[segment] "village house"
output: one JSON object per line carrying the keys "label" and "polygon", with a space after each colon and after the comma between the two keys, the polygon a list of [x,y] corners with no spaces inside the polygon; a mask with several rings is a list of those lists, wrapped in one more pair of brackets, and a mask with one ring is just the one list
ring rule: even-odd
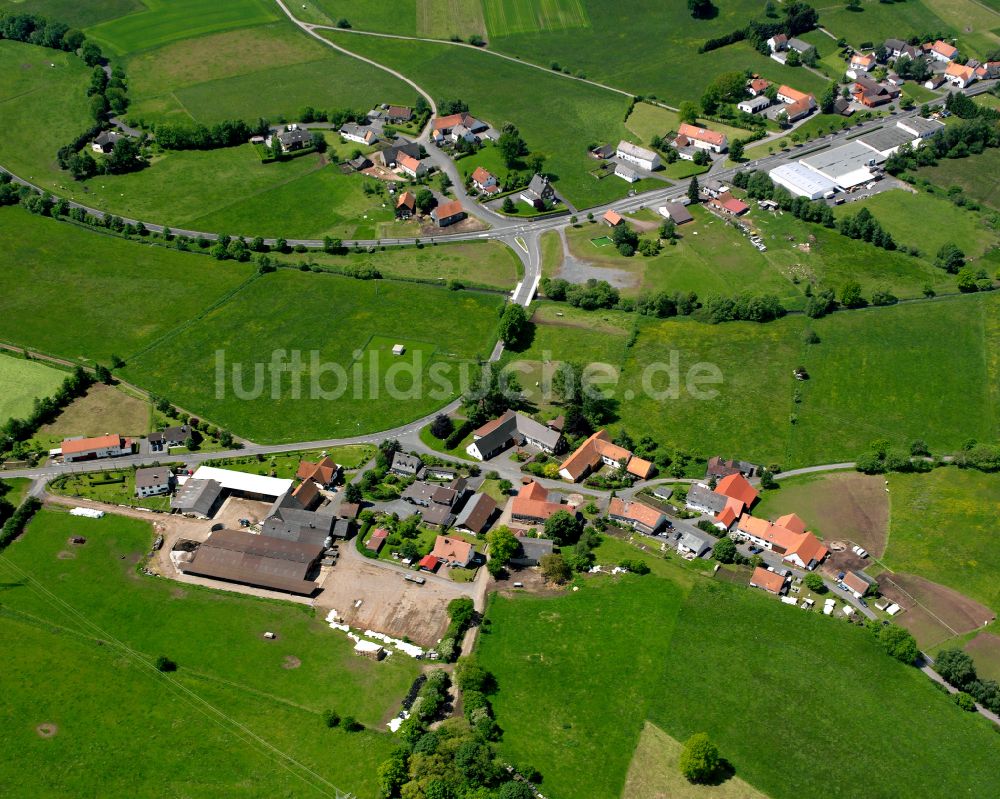
{"label": "village house", "polygon": [[488,495],[481,493],[477,493],[467,502],[455,520],[455,529],[464,530],[476,535],[481,535],[487,530],[495,515],[498,508],[497,503]]}
{"label": "village house", "polygon": [[508,410],[500,417],[485,424],[473,432],[473,440],[466,448],[466,452],[472,457],[478,460],[489,460],[512,446],[533,446],[546,453],[554,454],[563,442],[559,431],[512,410]]}
{"label": "village house", "polygon": [[667,519],[665,513],[649,505],[635,500],[627,502],[618,497],[614,497],[610,500],[608,515],[613,521],[627,525],[640,532],[650,535],[655,535],[665,526]]}
{"label": "village house", "polygon": [[855,598],[860,599],[870,592],[875,582],[865,574],[854,571],[847,571],[840,580],[841,584],[851,592]]}
{"label": "village house", "polygon": [[367,125],[360,125],[353,122],[349,122],[342,125],[338,132],[345,140],[365,145],[373,145],[378,142],[379,136],[371,126]]}
{"label": "village house", "polygon": [[949,63],[943,74],[945,80],[960,89],[966,88],[977,80],[976,72],[972,67],[955,63]]}
{"label": "village house", "polygon": [[735,474],[740,474],[747,478],[752,478],[758,476],[760,469],[757,465],[745,461],[737,460],[726,460],[719,456],[714,456],[708,460],[706,471],[706,479],[714,478],[718,479]]}
{"label": "village house", "polygon": [[612,443],[605,430],[600,430],[592,435],[568,458],[564,461],[560,469],[560,474],[564,479],[577,482],[583,479],[589,474],[604,465],[616,470],[624,469],[627,473],[640,479],[647,479],[653,472],[653,463],[634,456],[631,451]]}
{"label": "village house", "polygon": [[399,451],[393,453],[390,465],[390,472],[405,477],[412,477],[417,476],[423,467],[423,463],[419,457]]}
{"label": "village house", "polygon": [[119,139],[123,138],[122,134],[114,131],[103,131],[96,136],[91,145],[93,151],[100,153],[107,154],[113,151],[115,145]]}
{"label": "village house", "polygon": [[656,169],[660,166],[660,158],[658,154],[650,150],[646,149],[627,141],[621,140],[616,148],[616,157],[647,171],[652,171]]}
{"label": "village house", "polygon": [[378,528],[371,533],[367,542],[366,543],[366,549],[372,552],[378,553],[381,549],[389,535],[388,529]]}
{"label": "village house", "polygon": [[868,107],[875,107],[890,102],[899,96],[900,90],[894,86],[888,86],[876,82],[863,75],[857,78],[852,88],[851,93],[855,100]]}
{"label": "village house", "polygon": [[690,485],[685,502],[686,508],[697,512],[716,515],[726,507],[727,497],[717,493],[706,484],[698,483]]}
{"label": "village house", "polygon": [[615,227],[623,223],[623,217],[618,212],[610,208],[602,217],[602,222],[606,224],[610,227]]}
{"label": "village house", "polygon": [[677,548],[678,553],[689,559],[700,558],[709,552],[712,548],[712,541],[704,534],[698,532],[688,531],[683,533],[681,537],[678,541]]}
{"label": "village house", "polygon": [[471,185],[478,191],[488,194],[493,194],[500,191],[497,177],[480,165],[475,169],[470,177]]}
{"label": "village house", "polygon": [[884,41],[884,47],[887,58],[894,59],[903,56],[913,59],[920,57],[924,52],[921,48],[895,38],[891,38]]}
{"label": "village house", "polygon": [[142,498],[169,493],[173,482],[173,473],[166,467],[136,469],[135,477],[135,493],[138,498]]}
{"label": "village house", "polygon": [[789,514],[778,519],[773,524],[767,520],[744,514],[740,519],[734,535],[759,547],[779,554],[785,560],[805,569],[814,569],[828,555],[828,549],[810,532],[806,531],[805,526],[801,519],[794,514]]}
{"label": "village house", "polygon": [[396,169],[400,155],[405,154],[415,159],[420,160],[423,154],[421,151],[421,146],[415,142],[409,142],[401,138],[397,138],[394,142],[382,148],[373,154],[372,158],[378,164],[388,169]]}
{"label": "village house", "polygon": [[402,106],[390,105],[385,110],[385,118],[388,123],[396,125],[408,123],[413,117],[413,113],[411,108]]}
{"label": "village house", "polygon": [[548,489],[533,480],[521,487],[518,493],[511,501],[511,517],[513,522],[521,524],[542,524],[555,513],[561,511],[569,511],[568,507],[556,502],[550,501]]}
{"label": "village house", "polygon": [[708,205],[725,214],[731,216],[739,216],[750,210],[748,205],[727,192],[708,200]]}
{"label": "village house", "polygon": [[430,553],[431,557],[435,558],[440,563],[452,567],[467,568],[472,562],[475,556],[475,551],[471,544],[460,539],[443,536],[437,536],[434,547]]}
{"label": "village house", "polygon": [[759,497],[758,493],[739,471],[724,475],[717,483],[714,489],[703,483],[694,484],[689,489],[685,505],[690,509],[715,516],[712,521],[713,525],[723,531],[731,530],[745,511],[752,507]]}
{"label": "village house", "polygon": [[441,143],[446,141],[457,142],[460,138],[472,142],[478,141],[478,135],[486,133],[490,126],[465,112],[461,112],[441,117],[437,117],[433,119],[431,136],[435,143]]}
{"label": "village house", "polygon": [[803,92],[786,85],[782,85],[778,88],[776,98],[787,105],[799,103],[805,103],[811,109],[816,107],[816,101],[814,95]]}
{"label": "village house", "polygon": [[710,198],[716,198],[725,193],[729,192],[729,187],[716,179],[711,179],[702,184],[700,191],[703,196]]}
{"label": "village house", "polygon": [[763,95],[771,84],[771,82],[757,75],[753,75],[747,82],[747,90],[751,97],[757,97]]}
{"label": "village house", "polygon": [[462,220],[467,216],[462,207],[461,202],[457,200],[453,200],[440,204],[431,211],[431,217],[436,224],[440,227],[444,227],[449,226]]}
{"label": "village house", "polygon": [[856,79],[859,75],[868,73],[878,64],[874,54],[854,53],[850,59],[848,68],[846,71],[847,76],[852,79]]}
{"label": "village house", "polygon": [[788,35],[780,33],[771,37],[766,41],[771,53],[774,53],[783,51],[787,48],[788,42]]}
{"label": "village house", "polygon": [[[303,149],[312,146],[312,136],[306,127],[296,124],[290,124],[281,129],[275,134],[283,152],[291,152]],[[268,144],[273,147],[273,136],[269,138]]]}
{"label": "village house", "polygon": [[534,174],[527,187],[521,190],[519,198],[523,202],[537,209],[541,209],[545,207],[546,203],[551,203],[555,201],[555,192],[548,178],[538,174]]}
{"label": "village house", "polygon": [[933,74],[926,79],[923,85],[926,89],[934,90],[939,89],[946,81],[946,80],[943,74]]}
{"label": "village house", "polygon": [[416,198],[414,193],[408,190],[401,193],[397,199],[395,209],[396,218],[405,219],[412,217],[416,210]]}
{"label": "village house", "polygon": [[161,431],[150,433],[147,438],[150,449],[154,452],[158,452],[171,447],[180,446],[184,445],[191,435],[191,431],[189,425],[181,425],[168,427]]}
{"label": "village house", "polygon": [[719,153],[724,152],[728,146],[727,137],[721,133],[685,123],[681,123],[678,129],[678,134],[674,141],[674,146],[679,148],[691,145],[698,149]]}
{"label": "village house", "polygon": [[66,439],[61,443],[60,453],[66,463],[93,459],[117,457],[132,454],[132,440],[116,434],[110,434],[98,437]]}
{"label": "village house", "polygon": [[945,63],[952,62],[958,57],[959,53],[956,47],[941,40],[936,40],[929,48],[927,52],[932,59]]}
{"label": "village house", "polygon": [[408,176],[415,179],[423,176],[428,171],[423,163],[417,159],[405,153],[400,152],[396,158],[397,169]]}
{"label": "village house", "polygon": [[749,586],[759,588],[775,595],[780,595],[784,594],[786,587],[786,579],[784,576],[760,566],[757,566],[754,570],[751,576]]}
{"label": "village house", "polygon": [[339,479],[342,473],[342,467],[328,456],[324,456],[319,462],[301,461],[297,469],[296,478],[305,481],[311,481],[323,489],[331,489]]}

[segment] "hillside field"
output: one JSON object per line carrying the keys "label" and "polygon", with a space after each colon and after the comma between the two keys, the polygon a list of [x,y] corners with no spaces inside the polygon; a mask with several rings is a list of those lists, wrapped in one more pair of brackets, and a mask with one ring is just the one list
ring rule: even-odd
{"label": "hillside field", "polygon": [[83,2],[76,0],[0,0],[0,11],[8,11],[14,13],[36,13],[81,29],[102,22],[145,10],[145,5],[139,0],[90,0]]}
{"label": "hillside field", "polygon": [[67,373],[36,361],[27,360],[5,352],[0,352],[0,423],[12,417],[22,418],[32,411],[33,400],[51,396],[66,378]]}
{"label": "hillside field", "polygon": [[[127,379],[175,401],[252,440],[274,443],[353,435],[392,428],[436,410],[458,395],[460,370],[489,355],[495,340],[500,296],[413,284],[371,281],[283,270],[256,280],[231,301],[210,312],[186,328],[131,359],[123,373]],[[301,381],[279,377],[277,393],[263,371],[276,354],[290,356],[299,351],[303,364]],[[406,355],[395,358],[390,351],[397,342],[406,345]],[[443,387],[431,374],[446,371]]]}
{"label": "hillside field", "polygon": [[[353,656],[349,639],[331,630],[306,606],[265,600],[142,576],[134,565],[149,548],[153,533],[146,522],[112,516],[81,520],[61,511],[42,511],[0,559],[0,571],[5,587],[0,632],[11,665],[0,678],[5,696],[0,737],[5,749],[17,749],[19,757],[0,766],[0,781],[15,795],[85,795],[99,778],[104,794],[150,797],[173,793],[196,797],[218,796],[329,795],[331,782],[371,799],[376,795],[376,767],[394,745],[381,728],[420,670],[414,661],[398,657],[377,665]],[[373,730],[354,734],[326,729],[320,715],[328,709],[355,716]],[[163,675],[152,668],[152,660],[163,653],[178,663],[178,672]],[[122,758],[145,762],[142,769],[121,770]],[[66,549],[70,535],[85,535],[87,544]],[[36,727],[53,724],[56,733],[47,739]],[[275,642],[262,638],[265,629],[279,633]],[[289,657],[298,658],[299,666],[288,669]],[[61,671],[59,681],[43,677]]]}
{"label": "hillside field", "polygon": [[[735,323],[708,325],[688,319],[655,320],[607,311],[583,312],[563,304],[540,304],[535,311],[537,326],[531,349],[516,356],[530,367],[522,382],[530,398],[538,400],[535,383],[543,360],[571,359],[579,363],[603,362],[621,371],[613,390],[620,425],[636,437],[648,434],[663,443],[674,444],[702,459],[717,452],[733,453],[758,463],[779,463],[785,468],[854,459],[875,438],[885,437],[905,448],[916,438],[924,438],[937,453],[955,450],[969,437],[993,441],[998,420],[994,416],[998,298],[987,294],[855,312],[840,312],[809,323],[821,340],[816,346],[802,343],[806,319],[793,315],[769,324]],[[723,382],[701,386],[713,399],[701,399],[686,387],[689,370],[701,364],[717,367]],[[791,371],[802,364],[811,376],[809,381],[795,381]],[[633,324],[638,326],[638,338],[631,347],[625,347]]]}
{"label": "hillside field", "polygon": [[969,197],[996,210],[1000,210],[1000,150],[991,148],[976,156],[962,159],[943,159],[935,166],[918,169],[918,175],[945,189],[955,186],[959,187]]}
{"label": "hillside field", "polygon": [[[488,631],[479,638],[479,660],[496,675],[499,689],[492,701],[504,733],[501,750],[516,763],[545,752],[543,791],[552,796],[618,796],[647,718],[679,742],[698,731],[707,732],[734,767],[736,776],[773,799],[813,795],[853,798],[860,783],[872,797],[914,793],[945,798],[958,793],[986,795],[997,790],[995,773],[985,765],[1000,755],[1000,744],[987,721],[961,712],[918,671],[888,658],[866,632],[837,619],[786,607],[760,592],[688,573],[670,577],[589,578],[579,582],[580,590],[557,598],[493,598],[487,614]],[[794,696],[795,712],[780,712],[780,698]],[[826,750],[840,753],[836,758],[816,757]],[[901,724],[908,735],[895,735]]]}

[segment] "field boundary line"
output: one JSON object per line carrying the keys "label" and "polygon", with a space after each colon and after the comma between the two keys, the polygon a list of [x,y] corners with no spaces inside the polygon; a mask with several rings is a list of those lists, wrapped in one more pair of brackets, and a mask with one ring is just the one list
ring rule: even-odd
{"label": "field boundary line", "polygon": [[[58,609],[62,609],[69,617],[90,628],[103,636],[102,640],[121,652],[146,672],[148,676],[157,679],[172,689],[174,694],[231,734],[247,743],[256,743],[264,749],[263,754],[321,794],[339,797],[344,793],[330,781],[259,735],[244,724],[213,705],[177,679],[157,670],[142,654],[108,633],[70,604],[44,586],[39,580],[19,566],[4,554],[0,553],[0,562],[25,580],[25,584]],[[319,782],[335,790],[333,795],[315,783]],[[311,781],[305,774],[316,780]]]}
{"label": "field boundary line", "polygon": [[913,601],[914,605],[920,608],[939,623],[947,630],[953,634],[952,637],[956,637],[962,634],[955,630],[948,624],[943,621],[938,615],[934,613],[925,605],[915,598],[912,594],[889,577],[887,581]]}
{"label": "field boundary line", "polygon": [[262,277],[261,273],[256,272],[240,284],[219,298],[195,316],[183,322],[176,327],[169,330],[139,350],[125,358],[126,362],[133,359],[138,358],[184,331],[203,319],[210,313],[226,304],[238,294]]}

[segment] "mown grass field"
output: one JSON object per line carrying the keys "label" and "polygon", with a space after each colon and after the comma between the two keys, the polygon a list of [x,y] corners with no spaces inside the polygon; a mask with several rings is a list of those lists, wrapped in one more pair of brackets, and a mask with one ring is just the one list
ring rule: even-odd
{"label": "mown grass field", "polygon": [[[979,214],[955,206],[942,198],[923,193],[893,191],[881,193],[862,201],[838,207],[837,217],[856,213],[859,207],[866,206],[898,242],[917,247],[932,261],[938,249],[945,243],[955,243],[972,259],[982,255],[987,248],[995,246],[997,242],[996,232],[989,229]],[[988,167],[988,163],[980,167]]]}
{"label": "mown grass field", "polygon": [[[175,792],[190,796],[329,795],[329,782],[367,798],[376,796],[376,767],[394,745],[390,737],[376,731],[351,734],[326,729],[320,714],[327,709],[355,716],[366,725],[379,730],[420,670],[414,660],[399,658],[376,664],[354,656],[347,636],[333,632],[306,606],[270,601],[140,576],[134,565],[149,548],[153,535],[148,523],[109,515],[100,520],[77,519],[64,512],[42,511],[0,561],[5,590],[0,630],[10,665],[2,678],[5,699],[0,741],[20,756],[0,767],[0,779],[14,795],[85,795],[100,781],[102,794],[150,797]],[[152,660],[163,653],[179,664],[178,672],[166,676],[151,669]],[[36,725],[55,724],[58,731],[51,739],[40,738]],[[142,769],[121,770],[122,758],[145,763]],[[85,535],[88,544],[69,548],[68,537]],[[274,642],[262,638],[266,629],[278,633]],[[312,771],[291,766],[279,752]],[[287,668],[289,656],[299,660],[297,668]],[[58,681],[43,678],[57,672],[64,674]],[[55,770],[54,761],[73,765]]]}
{"label": "mown grass field", "polygon": [[[382,197],[364,195],[364,178],[343,174],[324,157],[315,153],[280,163],[263,164],[251,145],[208,151],[174,151],[156,157],[151,167],[133,174],[99,176],[77,183],[55,163],[56,150],[89,127],[85,89],[88,71],[76,57],[26,44],[4,41],[0,43],[0,108],[13,125],[0,143],[0,164],[61,196],[125,216],[180,227],[220,230],[235,234],[293,237],[312,237],[330,234],[345,237],[376,237],[379,224],[393,218],[392,209],[384,206]],[[204,115],[210,119],[233,115],[256,117],[259,109],[251,108],[253,87],[247,87],[240,100],[221,88],[217,97],[203,94]],[[303,91],[313,79],[300,75],[294,91]],[[296,112],[304,95],[296,95],[287,87]],[[370,99],[373,104],[384,98],[379,88]],[[311,68],[309,64],[288,66],[290,70]],[[240,108],[225,106],[227,96]],[[272,84],[276,97],[282,90]],[[361,63],[342,55],[347,62]],[[200,85],[190,90],[205,91]]]}
{"label": "mown grass field", "polygon": [[[997,298],[986,295],[855,312],[842,312],[809,323],[822,340],[817,346],[803,344],[804,317],[791,316],[770,324],[730,323],[713,326],[685,319],[659,321],[608,312],[583,313],[563,304],[541,304],[536,312],[537,329],[530,350],[517,356],[530,370],[521,380],[531,399],[539,399],[535,385],[545,359],[606,363],[621,371],[612,396],[618,401],[618,424],[635,436],[648,434],[662,442],[674,444],[702,459],[721,451],[762,463],[778,463],[786,468],[854,459],[873,439],[885,437],[902,447],[921,437],[937,452],[953,451],[970,437],[991,441],[995,436],[998,312]],[[718,367],[722,383],[697,383],[705,368]],[[811,380],[795,381],[791,370],[805,365]],[[638,338],[630,349],[624,346],[634,323],[638,326]],[[711,392],[704,400],[694,390]]]}
{"label": "mown grass field", "polygon": [[962,159],[942,159],[936,166],[921,168],[917,174],[946,189],[956,185],[969,197],[996,210],[1000,208],[1000,150],[988,149],[980,155]]}
{"label": "mown grass field", "polygon": [[488,30],[491,37],[506,37],[514,34],[529,33],[546,30],[559,30],[583,28],[589,27],[589,19],[582,0],[549,0],[539,3],[534,0],[481,0]]}
{"label": "mown grass field", "polygon": [[[372,281],[283,270],[255,281],[232,300],[128,362],[125,378],[164,395],[253,440],[283,442],[387,429],[434,411],[459,394],[459,364],[488,357],[494,343],[500,296],[410,284]],[[255,369],[264,370],[275,353],[299,351],[304,365],[301,382],[279,377],[277,393],[272,390],[272,378],[255,380]],[[394,343],[403,343],[408,349],[403,357],[390,354]],[[449,372],[445,381],[431,379],[431,367]],[[231,379],[236,364],[242,364],[241,383]],[[217,352],[225,356],[223,371],[218,373]],[[301,395],[295,397],[293,385],[301,385]]]}
{"label": "mown grass field", "polygon": [[472,113],[498,127],[509,121],[517,125],[531,151],[545,156],[544,170],[552,174],[557,191],[578,207],[595,205],[625,196],[630,186],[623,180],[610,178],[598,181],[589,174],[596,164],[587,154],[587,144],[625,139],[624,119],[629,100],[624,96],[495,57],[487,53],[441,44],[392,40],[325,32],[337,44],[403,72],[436,98],[460,98],[467,102]]}
{"label": "mown grass field", "polygon": [[847,540],[863,547],[874,557],[881,557],[888,537],[889,501],[883,477],[867,475],[852,471],[847,471],[790,478],[781,481],[780,489],[762,492],[761,500],[754,510],[754,515],[773,519],[788,513],[795,513],[805,520],[810,530],[820,537],[829,540]]}
{"label": "mown grass field", "polygon": [[[487,613],[489,632],[479,637],[480,662],[497,676],[499,688],[493,703],[505,735],[500,748],[517,763],[545,751],[543,791],[552,796],[620,796],[629,764],[647,718],[679,742],[698,731],[708,732],[743,780],[774,799],[810,795],[853,797],[862,783],[870,796],[889,796],[914,793],[945,797],[957,792],[985,795],[994,792],[996,776],[985,765],[1000,754],[1000,743],[985,720],[963,714],[920,673],[887,657],[865,631],[822,616],[786,607],[759,592],[688,573],[665,579],[655,576],[584,580],[580,591],[557,598],[494,598]],[[780,711],[781,697],[795,697],[795,712]],[[737,676],[714,688],[708,687],[735,669]],[[823,752],[838,752],[838,757],[817,756]]]}
{"label": "mown grass field", "polygon": [[33,438],[48,448],[56,447],[65,438],[76,436],[94,437],[114,432],[124,436],[140,436],[151,431],[151,403],[124,390],[96,382],[85,394],[68,405],[53,422],[40,428]]}
{"label": "mown grass field", "polygon": [[26,478],[7,478],[5,479],[0,479],[0,495],[15,507],[21,503],[26,495],[32,482]]}
{"label": "mown grass field", "polygon": [[[4,242],[0,273],[0,338],[60,356],[108,363],[113,352],[126,357],[193,318],[244,282],[253,272],[249,264],[220,263],[201,256],[132,243],[68,224],[30,215],[19,208],[0,208],[0,235]],[[72,324],[66,324],[67,314],[71,314]]]}
{"label": "mown grass field", "polygon": [[[822,91],[822,80],[806,70],[785,67],[741,43],[699,55],[696,50],[706,40],[745,26],[749,19],[764,19],[763,5],[753,0],[738,0],[718,6],[718,16],[710,20],[693,20],[683,0],[633,0],[627,4],[612,5],[594,0],[582,0],[578,3],[559,2],[559,8],[579,5],[582,14],[572,14],[576,27],[535,28],[505,36],[491,30],[491,47],[546,67],[555,62],[573,72],[637,94],[654,95],[675,105],[682,100],[698,100],[713,77],[721,71],[750,69],[778,82],[788,83],[804,91]],[[541,17],[556,3],[525,0],[517,4]],[[513,4],[502,2],[505,10]]]}
{"label": "mown grass field", "polygon": [[483,7],[480,0],[418,0],[416,7],[416,29],[419,36],[444,39],[456,36],[466,40],[472,35],[486,36],[486,28],[483,16]]}
{"label": "mown grass field", "polygon": [[305,256],[296,253],[275,257],[285,262],[295,264],[305,259],[310,263],[340,267],[351,265],[375,267],[385,278],[416,279],[444,283],[455,280],[469,286],[511,291],[521,277],[523,266],[512,250],[499,242],[485,241],[472,243],[430,244],[422,248],[408,247],[395,247],[370,253],[348,253],[344,255],[331,255],[320,252],[312,252]]}
{"label": "mown grass field", "polygon": [[344,445],[320,450],[285,452],[259,458],[254,456],[226,459],[222,468],[253,474],[272,476],[285,479],[293,479],[301,461],[317,462],[325,456],[329,457],[348,471],[359,468],[369,461],[376,453],[371,445]]}
{"label": "mown grass field", "polygon": [[12,417],[23,418],[31,411],[35,399],[51,396],[66,378],[67,373],[36,361],[31,361],[3,352],[0,356],[0,420],[6,420]]}
{"label": "mown grass field", "polygon": [[854,12],[843,6],[832,6],[821,10],[821,23],[836,36],[845,38],[850,44],[857,46],[864,42],[881,42],[890,37],[906,39],[913,35],[938,32],[957,36],[960,49],[966,54],[983,57],[1000,43],[995,31],[1000,24],[1000,13],[972,0],[908,0],[908,2],[886,5],[873,0],[862,0],[862,12]]}
{"label": "mown grass field", "polygon": [[51,493],[71,497],[80,497],[89,500],[117,505],[127,505],[165,512],[170,512],[170,496],[166,494],[141,498],[137,497],[135,486],[135,472],[131,470],[116,470],[112,471],[71,474],[58,478],[48,484],[48,489]]}
{"label": "mown grass field", "polygon": [[273,24],[185,39],[129,56],[126,60],[132,102],[128,118],[149,123],[172,118],[191,118],[207,124],[232,118],[255,119],[259,117],[297,119],[304,105],[324,110],[347,108],[364,111],[382,102],[412,105],[414,90],[385,72],[334,50],[304,35],[285,20]]}
{"label": "mown grass field", "polygon": [[911,475],[894,474],[889,477],[891,508],[888,544],[883,560],[892,571],[912,573],[948,586],[1000,612],[1000,560],[996,546],[995,521],[1000,510],[1000,477],[969,470],[941,468],[927,474]]}
{"label": "mown grass field", "polygon": [[312,4],[318,8],[327,18],[328,23],[332,24],[341,19],[347,19],[353,27],[360,30],[407,35],[417,35],[416,23],[417,7],[427,0],[368,0],[360,5],[354,0],[311,0]]}
{"label": "mown grass field", "polygon": [[64,22],[73,27],[82,28],[129,14],[145,10],[144,4],[139,0],[90,0],[82,3],[77,0],[0,0],[0,11],[9,11],[13,13],[36,13],[57,21]]}
{"label": "mown grass field", "polygon": [[187,38],[237,28],[242,28],[275,21],[281,13],[277,6],[262,0],[228,0],[224,3],[217,3],[210,0],[143,0],[146,10],[101,23],[87,29],[88,36],[118,55],[143,50]]}

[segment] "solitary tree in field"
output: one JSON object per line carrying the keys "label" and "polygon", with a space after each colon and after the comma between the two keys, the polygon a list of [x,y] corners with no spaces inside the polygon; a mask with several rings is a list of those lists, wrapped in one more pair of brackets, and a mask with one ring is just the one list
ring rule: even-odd
{"label": "solitary tree in field", "polygon": [[721,767],[722,761],[718,748],[711,741],[706,733],[696,733],[687,740],[680,758],[679,764],[681,772],[688,781],[694,783],[703,783],[711,781],[716,775]]}
{"label": "solitary tree in field", "polygon": [[531,324],[523,307],[515,303],[510,303],[504,309],[500,321],[499,336],[506,346],[515,346],[523,341]]}
{"label": "solitary tree in field", "polygon": [[448,438],[454,428],[452,420],[446,413],[436,415],[431,425],[431,433],[437,438],[441,440]]}

